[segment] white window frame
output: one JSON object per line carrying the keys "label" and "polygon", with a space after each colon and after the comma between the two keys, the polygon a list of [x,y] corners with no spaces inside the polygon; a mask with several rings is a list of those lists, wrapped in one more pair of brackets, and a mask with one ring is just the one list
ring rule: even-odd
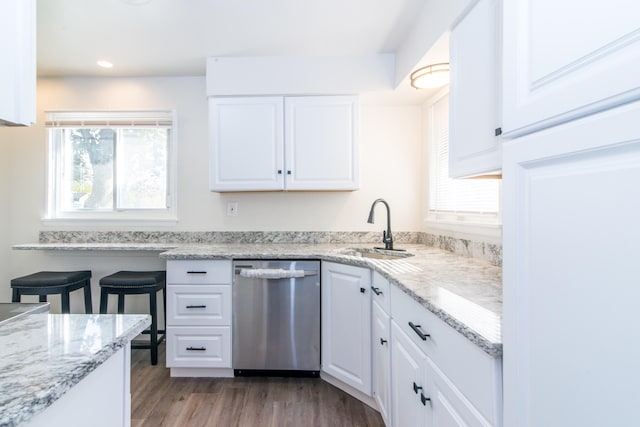
{"label": "white window frame", "polygon": [[[425,231],[432,234],[445,235],[463,239],[480,240],[491,243],[502,243],[502,204],[500,200],[500,208],[496,214],[490,213],[486,214],[469,212],[449,212],[432,210],[430,204],[430,193],[433,179],[431,173],[437,166],[438,155],[434,153],[435,148],[433,108],[436,103],[449,95],[449,88],[445,87],[427,100],[423,106],[423,118],[426,125],[425,139],[426,155],[424,161],[427,166],[425,175],[426,185],[423,222]],[[500,198],[502,193],[500,188]]]}
{"label": "white window frame", "polygon": [[[45,215],[42,219],[43,224],[59,226],[72,225],[131,225],[160,226],[177,224],[177,148],[178,144],[177,131],[177,116],[176,111],[46,111],[47,120],[46,124],[48,144],[46,211]],[[171,121],[170,126],[171,132],[167,149],[168,151],[166,209],[141,209],[102,211],[65,211],[61,209],[57,188],[60,160],[58,145],[51,139],[49,129],[65,126],[64,121],[72,122],[74,119],[79,126],[90,125],[94,127],[104,127],[108,124],[126,126],[126,122],[148,126],[158,125],[162,119],[167,127],[167,120]]]}

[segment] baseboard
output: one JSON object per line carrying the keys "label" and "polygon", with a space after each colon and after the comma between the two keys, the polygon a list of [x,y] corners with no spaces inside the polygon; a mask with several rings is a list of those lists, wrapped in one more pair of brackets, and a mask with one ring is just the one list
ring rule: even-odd
{"label": "baseboard", "polygon": [[336,387],[369,406],[373,409],[379,412],[379,410],[374,398],[351,386],[322,371],[321,370],[320,375],[321,379]]}

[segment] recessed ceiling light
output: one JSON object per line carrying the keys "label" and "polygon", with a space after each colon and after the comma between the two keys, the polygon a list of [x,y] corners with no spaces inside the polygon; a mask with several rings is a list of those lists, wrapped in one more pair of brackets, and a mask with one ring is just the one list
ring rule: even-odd
{"label": "recessed ceiling light", "polygon": [[121,0],[125,3],[132,5],[143,5],[151,2],[151,0]]}
{"label": "recessed ceiling light", "polygon": [[98,66],[105,68],[112,68],[113,66],[114,65],[110,62],[105,60],[98,60],[97,63]]}

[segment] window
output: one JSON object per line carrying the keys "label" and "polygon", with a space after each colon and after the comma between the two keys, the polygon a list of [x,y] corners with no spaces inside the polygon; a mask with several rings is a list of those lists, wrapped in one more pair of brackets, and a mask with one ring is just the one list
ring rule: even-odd
{"label": "window", "polygon": [[497,179],[455,179],[449,178],[449,106],[448,93],[437,98],[428,108],[429,136],[429,189],[427,222],[445,224],[457,224],[459,228],[463,225],[471,224],[496,227],[500,225],[500,202],[501,180]]}
{"label": "window", "polygon": [[175,186],[174,113],[162,111],[158,112],[48,112],[46,124],[48,130],[50,154],[49,163],[48,219],[127,220],[175,220],[173,197]]}

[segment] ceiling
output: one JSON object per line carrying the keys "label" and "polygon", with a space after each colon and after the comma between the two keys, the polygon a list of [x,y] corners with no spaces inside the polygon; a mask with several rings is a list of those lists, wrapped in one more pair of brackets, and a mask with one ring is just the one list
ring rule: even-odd
{"label": "ceiling", "polygon": [[[427,0],[116,0],[38,0],[37,47],[38,73],[39,77],[58,76],[150,76],[205,75],[205,58],[213,56],[312,55],[364,55],[395,52],[409,33]],[[115,65],[110,70],[96,66],[98,59],[107,59]]]}
{"label": "ceiling", "polygon": [[[432,0],[92,0],[37,0],[37,67],[39,77],[129,77],[152,76],[205,76],[206,57],[221,56],[283,56],[296,55],[317,56],[368,55],[397,52],[409,35]],[[384,92],[366,93],[373,102],[405,104],[421,104],[438,90],[416,90],[409,86],[408,77],[396,87]],[[420,64],[449,61],[449,38],[446,32],[425,55]],[[113,68],[105,69],[95,64],[99,59],[113,62]]]}

